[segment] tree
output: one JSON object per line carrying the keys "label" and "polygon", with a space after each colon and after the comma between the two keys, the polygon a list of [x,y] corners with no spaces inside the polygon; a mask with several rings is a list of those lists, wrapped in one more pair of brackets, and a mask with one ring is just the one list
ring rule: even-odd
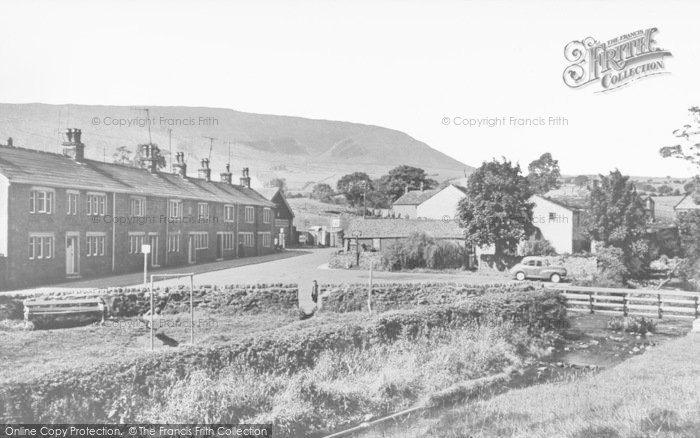
{"label": "tree", "polygon": [[317,183],[313,188],[311,194],[311,198],[318,200],[322,202],[327,203],[331,202],[332,198],[334,194],[333,190],[331,186],[325,183]]}
{"label": "tree", "polygon": [[696,210],[683,212],[678,215],[676,222],[678,227],[683,255],[687,260],[683,274],[687,278],[695,280],[696,282],[700,281],[700,211]]}
{"label": "tree", "polygon": [[390,201],[393,202],[404,194],[407,187],[416,190],[422,188],[426,190],[437,187],[438,183],[435,180],[428,178],[426,172],[422,169],[405,165],[401,165],[389,171],[388,174],[381,178],[381,183]]}
{"label": "tree", "polygon": [[616,169],[607,176],[601,176],[600,183],[593,186],[591,190],[586,228],[588,235],[605,246],[611,246],[621,249],[624,255],[624,263],[630,274],[637,277],[642,275],[648,267],[649,246],[646,237],[646,216],[642,199],[638,194],[634,185],[628,176],[624,176]]}
{"label": "tree", "polygon": [[658,188],[658,192],[663,195],[669,194],[673,192],[673,188],[670,186],[665,184],[663,185],[662,185]]}
{"label": "tree", "polygon": [[366,173],[360,172],[354,172],[354,173],[346,175],[339,179],[336,185],[337,192],[341,193],[346,199],[349,204],[354,207],[362,205],[364,198],[365,190],[370,191],[373,189],[371,178]]}
{"label": "tree", "polygon": [[700,107],[695,106],[688,110],[692,120],[691,124],[686,124],[682,127],[673,131],[673,135],[682,141],[675,145],[662,147],[659,151],[664,158],[670,157],[682,159],[691,163],[700,169],[700,142],[697,141],[700,136]]}
{"label": "tree", "polygon": [[534,204],[529,202],[532,192],[527,179],[521,175],[520,167],[504,159],[503,163],[496,160],[485,162],[468,179],[466,197],[461,200],[458,207],[458,214],[461,225],[465,228],[465,236],[468,244],[480,246],[494,245],[496,261],[499,266],[503,267],[503,259],[507,252],[515,252],[518,243],[533,233],[534,229],[532,222],[532,211]]}
{"label": "tree", "polygon": [[132,151],[125,146],[119,146],[113,154],[112,158],[114,163],[132,166],[133,164]]}
{"label": "tree", "polygon": [[281,178],[275,177],[266,183],[267,188],[268,187],[275,187],[279,188],[283,191],[287,191],[287,185],[286,180],[285,178]]}
{"label": "tree", "polygon": [[561,176],[558,161],[553,159],[551,154],[548,152],[541,155],[538,159],[531,162],[528,166],[528,180],[534,193],[542,194],[560,187],[559,177]]}
{"label": "tree", "polygon": [[577,175],[573,180],[574,184],[578,186],[583,187],[587,186],[590,180],[590,178],[586,175]]}

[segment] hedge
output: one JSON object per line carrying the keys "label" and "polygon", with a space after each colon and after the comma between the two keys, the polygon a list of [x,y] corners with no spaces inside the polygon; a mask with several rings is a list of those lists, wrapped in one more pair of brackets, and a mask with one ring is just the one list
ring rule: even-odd
{"label": "hedge", "polygon": [[292,373],[312,366],[324,350],[342,351],[362,346],[393,342],[399,336],[414,336],[422,330],[436,328],[454,328],[491,319],[508,320],[532,330],[560,327],[565,323],[565,310],[563,302],[556,292],[544,290],[517,293],[502,292],[484,295],[447,305],[433,305],[412,309],[396,310],[369,317],[365,314],[331,314],[305,321],[300,321],[223,346],[213,347],[188,347],[157,354],[121,359],[114,363],[97,365],[91,368],[56,372],[25,382],[12,382],[0,386],[0,422],[127,422],[136,420],[143,407],[164,396],[164,390],[193,370],[204,370],[213,374],[232,364],[239,363],[258,371]]}
{"label": "hedge", "polygon": [[[535,283],[510,283],[483,285],[472,285],[459,283],[439,282],[429,282],[427,283],[386,283],[374,284],[372,288],[372,310],[379,312],[394,309],[412,307],[416,305],[428,305],[449,303],[461,298],[475,296],[504,291],[523,292],[535,290]],[[324,311],[341,312],[367,311],[368,284],[350,284],[346,285],[320,285],[320,293],[324,296],[323,307]]]}

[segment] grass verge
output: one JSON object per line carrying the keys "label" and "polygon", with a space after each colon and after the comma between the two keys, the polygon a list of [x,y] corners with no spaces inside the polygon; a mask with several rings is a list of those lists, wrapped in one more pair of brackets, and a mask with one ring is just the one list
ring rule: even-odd
{"label": "grass verge", "polygon": [[429,432],[429,436],[454,437],[491,437],[495,436],[526,437],[616,438],[629,437],[697,437],[700,426],[700,334],[692,333],[685,337],[671,342],[596,375],[578,378],[572,381],[550,383],[508,392],[490,399],[467,405],[446,415]]}

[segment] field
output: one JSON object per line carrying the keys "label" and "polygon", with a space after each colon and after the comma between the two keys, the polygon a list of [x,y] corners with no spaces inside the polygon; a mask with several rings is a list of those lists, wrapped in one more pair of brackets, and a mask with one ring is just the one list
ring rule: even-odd
{"label": "field", "polygon": [[[0,362],[3,366],[0,376],[0,384],[10,381],[25,381],[52,372],[100,365],[125,357],[135,358],[150,356],[150,331],[139,317],[110,320],[103,325],[96,323],[77,327],[48,330],[23,330],[21,322],[0,321]],[[195,344],[203,346],[223,345],[240,338],[284,326],[297,319],[296,311],[238,315],[232,316],[222,312],[208,312],[196,311],[195,316]],[[162,319],[158,333],[165,335],[155,339],[156,354],[166,350],[188,349],[189,339],[189,313],[168,315]]]}

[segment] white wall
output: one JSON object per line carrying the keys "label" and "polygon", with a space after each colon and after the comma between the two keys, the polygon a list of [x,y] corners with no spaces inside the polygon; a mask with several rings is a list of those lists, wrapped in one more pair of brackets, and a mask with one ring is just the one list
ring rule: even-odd
{"label": "white wall", "polygon": [[533,196],[529,201],[535,203],[533,210],[533,225],[541,230],[544,239],[548,240],[559,254],[568,253],[573,253],[573,211],[552,202],[539,196]]}
{"label": "white wall", "polygon": [[466,196],[463,192],[454,186],[450,185],[439,192],[418,206],[416,211],[417,217],[432,219],[443,219],[446,215],[452,220],[457,214],[457,210],[460,200]]}
{"label": "white wall", "polygon": [[397,218],[400,214],[401,219],[402,218],[416,219],[416,205],[392,205],[392,211]]}

